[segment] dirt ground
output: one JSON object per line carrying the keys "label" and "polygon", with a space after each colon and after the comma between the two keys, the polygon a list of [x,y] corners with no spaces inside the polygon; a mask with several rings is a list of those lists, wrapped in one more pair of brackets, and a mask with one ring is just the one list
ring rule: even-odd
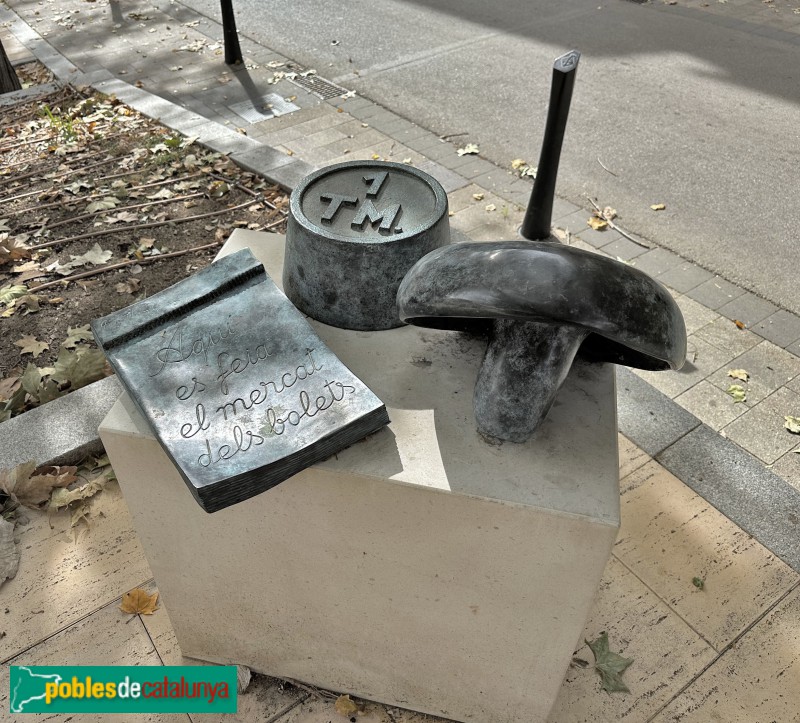
{"label": "dirt ground", "polygon": [[[69,356],[86,354],[93,341],[86,332],[75,331],[97,318],[156,293],[210,263],[221,244],[236,227],[283,232],[288,201],[285,192],[238,168],[226,157],[206,151],[188,139],[136,113],[114,98],[69,86],[39,100],[0,109],[0,347],[0,421],[84,384],[89,377],[108,372],[85,356],[77,360]],[[25,85],[38,85],[50,79],[46,70],[36,63],[17,70]],[[84,366],[81,374],[63,371],[69,366]]]}

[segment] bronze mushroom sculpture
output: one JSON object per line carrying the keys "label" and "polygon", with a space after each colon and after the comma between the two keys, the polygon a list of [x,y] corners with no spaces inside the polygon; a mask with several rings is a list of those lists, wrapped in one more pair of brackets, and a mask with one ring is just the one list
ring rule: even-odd
{"label": "bronze mushroom sculpture", "polygon": [[411,268],[398,290],[399,317],[406,323],[433,328],[489,332],[489,344],[475,385],[474,406],[478,429],[484,436],[515,442],[525,442],[545,417],[578,351],[589,360],[606,361],[652,370],[681,368],[686,355],[686,333],[682,314],[669,292],[647,274],[623,263],[583,250],[550,242],[504,241],[451,244],[429,253]]}

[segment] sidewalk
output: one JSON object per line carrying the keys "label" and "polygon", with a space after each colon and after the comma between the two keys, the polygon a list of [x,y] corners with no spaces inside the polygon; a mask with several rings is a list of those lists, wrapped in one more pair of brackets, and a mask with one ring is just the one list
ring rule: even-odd
{"label": "sidewalk", "polygon": [[[584,636],[590,640],[606,629],[613,648],[636,661],[624,675],[632,693],[605,695],[592,668],[571,668],[551,719],[556,723],[576,721],[792,721],[800,708],[800,574],[800,439],[783,428],[784,415],[800,416],[800,319],[645,240],[635,243],[614,231],[596,232],[586,226],[589,211],[557,199],[553,224],[569,231],[571,244],[618,258],[650,273],[671,289],[683,311],[689,334],[689,361],[681,373],[618,371],[622,528]],[[22,20],[0,5],[0,36],[13,62],[35,56],[53,68],[62,81],[92,84],[210,146],[219,145],[239,163],[290,188],[313,167],[346,160],[379,158],[410,163],[436,177],[449,194],[452,227],[477,240],[515,238],[531,183],[474,155],[457,155],[458,137],[449,143],[392,112],[324,80],[324,68],[315,73],[243,38],[244,68],[232,70],[222,64],[221,26],[177,4],[98,5],[67,0],[42,6],[10,2]],[[165,610],[125,625],[116,605],[122,593],[152,578],[117,488],[102,493],[105,519],[73,544],[68,527],[51,529],[45,517],[34,519],[22,538],[25,548],[18,576],[3,587],[0,600],[8,610],[0,657],[6,664],[82,663],[175,664],[181,660]],[[241,699],[238,719],[314,723],[337,719],[331,703],[261,677]],[[727,393],[731,368],[748,370],[747,401],[736,404]],[[430,717],[374,706],[364,721],[424,721]],[[575,655],[592,660],[585,645]],[[691,581],[704,579],[702,591]],[[247,136],[223,130],[244,129]]]}

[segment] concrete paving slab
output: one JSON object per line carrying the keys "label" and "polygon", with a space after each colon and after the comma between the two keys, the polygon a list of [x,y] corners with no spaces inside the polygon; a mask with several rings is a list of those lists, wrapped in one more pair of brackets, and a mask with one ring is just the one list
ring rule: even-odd
{"label": "concrete paving slab", "polygon": [[658,276],[659,281],[669,287],[681,293],[685,293],[708,280],[712,278],[713,274],[700,267],[688,262],[684,262],[666,271]]}
{"label": "concrete paving slab", "polygon": [[704,282],[687,292],[689,296],[711,309],[715,310],[743,294],[744,290],[737,286],[718,276],[714,277]]}
{"label": "concrete paving slab", "polygon": [[797,446],[797,436],[789,432],[785,427],[785,416],[796,412],[800,416],[800,394],[783,387],[768,396],[725,427],[724,432],[727,437],[768,465],[772,464],[785,454]]}
{"label": "concrete paving slab", "polygon": [[[613,554],[719,652],[733,641],[797,583],[799,575],[659,464],[651,461],[620,482],[622,524]],[[706,583],[702,591],[692,582],[698,577]]]}
{"label": "concrete paving slab", "polygon": [[749,292],[746,292],[720,307],[717,311],[722,315],[732,320],[737,320],[743,323],[749,328],[751,328],[764,319],[779,310],[775,305]]}
{"label": "concrete paving slab", "polygon": [[723,720],[727,723],[750,723],[754,721],[789,721],[797,715],[796,696],[792,693],[800,688],[800,672],[797,665],[797,650],[800,645],[800,590],[795,589],[775,606],[747,635],[723,655],[679,697],[673,701],[654,719],[653,723],[680,721],[687,723],[702,723],[713,720]]}
{"label": "concrete paving slab", "polygon": [[110,376],[2,423],[3,443],[0,459],[0,469],[9,469],[23,462],[34,460],[40,465],[51,464],[73,464],[88,455],[103,450],[97,432],[98,426],[122,391],[115,376]]}
{"label": "concrete paving slab", "polygon": [[767,341],[762,341],[756,346],[734,358],[723,368],[708,376],[708,381],[725,391],[734,380],[727,375],[728,369],[745,369],[749,374],[749,379],[744,385],[747,391],[747,405],[753,406],[800,375],[800,360],[789,352]]}
{"label": "concrete paving slab", "polygon": [[711,428],[718,431],[732,422],[747,411],[749,407],[742,403],[736,403],[732,397],[723,390],[717,387],[705,379],[675,398],[676,402]]}
{"label": "concrete paving slab", "polygon": [[700,423],[698,419],[643,380],[630,370],[623,367],[617,367],[617,385],[618,423],[619,431],[650,455],[655,456],[697,427]]}
{"label": "concrete paving slab", "polygon": [[787,347],[800,338],[800,318],[793,313],[785,310],[779,310],[767,317],[753,326],[751,330],[780,347]]}
{"label": "concrete paving slab", "polygon": [[796,571],[800,571],[800,492],[765,467],[763,463],[705,425],[697,427],[655,456],[659,462],[736,524],[752,535]]}
{"label": "concrete paving slab", "polygon": [[592,662],[592,654],[584,641],[596,639],[601,631],[606,631],[614,649],[636,661],[625,673],[625,679],[632,692],[631,696],[603,694],[600,682],[591,662],[585,668],[577,665],[569,669],[555,705],[548,720],[556,722],[599,721],[647,721],[716,657],[713,648],[676,613],[614,556],[608,564],[598,591],[597,601],[577,646],[575,657]]}

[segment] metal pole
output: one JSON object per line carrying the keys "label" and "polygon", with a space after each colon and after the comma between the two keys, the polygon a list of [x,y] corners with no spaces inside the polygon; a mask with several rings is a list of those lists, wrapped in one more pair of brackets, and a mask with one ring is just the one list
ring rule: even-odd
{"label": "metal pole", "polygon": [[243,60],[238,37],[232,4],[232,0],[221,0],[221,9],[223,28],[225,63],[229,65],[239,65],[243,63]]}
{"label": "metal pole", "polygon": [[526,240],[543,240],[549,237],[551,229],[552,211],[558,167],[580,54],[578,50],[573,50],[556,59],[554,63],[550,99],[545,131],[538,168],[531,195],[520,232]]}

